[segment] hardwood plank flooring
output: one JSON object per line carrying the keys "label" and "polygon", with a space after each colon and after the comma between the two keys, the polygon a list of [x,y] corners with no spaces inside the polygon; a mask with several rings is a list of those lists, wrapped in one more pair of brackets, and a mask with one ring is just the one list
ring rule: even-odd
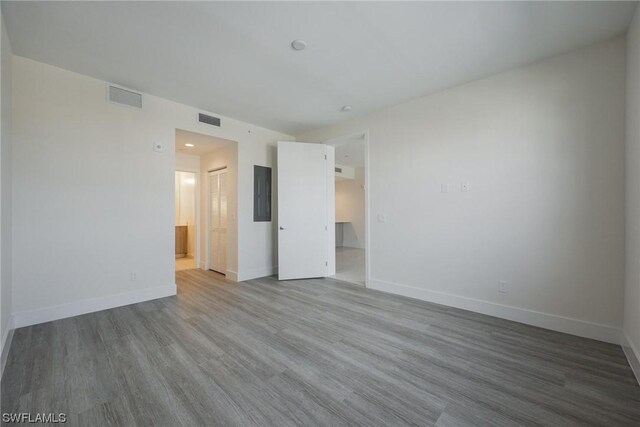
{"label": "hardwood plank flooring", "polygon": [[640,390],[620,347],[460,310],[374,291],[331,279],[280,282],[271,277],[235,284],[212,272],[189,270],[177,272],[178,295],[16,330],[1,387],[2,412],[62,412],[68,415],[68,424],[81,426],[124,425],[290,426],[299,425],[346,426],[519,426],[640,426]]}

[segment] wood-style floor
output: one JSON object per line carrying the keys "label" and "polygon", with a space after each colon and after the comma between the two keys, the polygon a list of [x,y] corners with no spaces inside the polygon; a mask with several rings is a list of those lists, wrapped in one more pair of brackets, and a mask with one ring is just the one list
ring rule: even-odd
{"label": "wood-style floor", "polygon": [[2,384],[2,412],[65,412],[71,425],[89,426],[108,425],[340,426],[345,425],[376,426],[415,425],[464,426],[569,425],[640,426],[640,390],[619,347],[481,315],[386,294],[327,279],[283,282],[268,278],[235,284],[212,272],[189,270],[177,272],[178,296],[19,329],[15,333]]}

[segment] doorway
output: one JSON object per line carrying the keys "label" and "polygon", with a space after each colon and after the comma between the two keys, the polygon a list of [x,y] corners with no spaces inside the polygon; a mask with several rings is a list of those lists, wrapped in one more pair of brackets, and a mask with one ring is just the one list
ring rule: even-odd
{"label": "doorway", "polygon": [[196,173],[185,171],[175,171],[175,267],[176,271],[195,268],[196,264],[196,246],[197,224],[196,220],[197,178]]}
{"label": "doorway", "polygon": [[362,286],[366,286],[368,276],[367,271],[368,223],[367,207],[368,199],[366,182],[368,174],[367,164],[368,140],[366,132],[361,132],[355,134],[333,139],[324,143],[335,147],[335,211],[336,273],[334,278]]}
{"label": "doorway", "polygon": [[[193,223],[193,234],[187,234],[187,241],[192,248],[193,257],[189,251],[186,257],[180,257],[176,263],[176,271],[186,268],[196,268],[216,271],[225,275],[232,280],[237,280],[237,194],[238,146],[237,142],[213,136],[180,129],[175,130],[175,141],[176,171],[190,174],[184,176],[192,185],[195,200],[193,220],[189,219],[189,224]],[[183,219],[176,222],[176,226],[185,225]],[[176,203],[176,216],[180,210],[180,206]],[[182,244],[176,238],[176,249]]]}

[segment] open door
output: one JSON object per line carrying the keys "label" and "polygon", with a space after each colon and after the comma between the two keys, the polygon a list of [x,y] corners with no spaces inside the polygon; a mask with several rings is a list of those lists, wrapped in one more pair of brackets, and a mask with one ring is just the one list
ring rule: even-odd
{"label": "open door", "polygon": [[323,144],[287,142],[278,142],[277,149],[278,221],[278,279],[283,280],[331,276],[335,274],[335,213],[334,148]]}

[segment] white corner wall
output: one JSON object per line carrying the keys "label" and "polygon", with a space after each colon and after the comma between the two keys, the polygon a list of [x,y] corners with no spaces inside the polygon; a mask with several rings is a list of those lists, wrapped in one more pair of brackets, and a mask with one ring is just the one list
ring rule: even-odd
{"label": "white corner wall", "polygon": [[[21,57],[13,56],[13,180],[14,184],[13,229],[14,237],[13,270],[14,284],[13,307],[17,327],[111,307],[174,294],[174,173],[176,166],[174,145],[176,128],[237,141],[239,161],[238,178],[238,227],[247,230],[238,236],[239,260],[239,275],[249,279],[274,263],[273,253],[262,249],[273,247],[273,223],[252,223],[253,164],[274,165],[272,153],[277,140],[292,138],[286,135],[224,117],[220,128],[198,123],[196,119],[199,110],[149,95],[144,96],[143,111],[106,103],[104,82]],[[157,154],[151,148],[156,141],[165,144],[165,151]],[[136,272],[136,280],[131,280],[131,272]]]}
{"label": "white corner wall", "polygon": [[11,111],[12,89],[11,85],[12,65],[12,53],[3,17],[0,15],[0,71],[1,75],[0,96],[1,101],[0,140],[0,377],[4,367],[11,339],[13,326],[12,307],[12,188]]}
{"label": "white corner wall", "polygon": [[[621,37],[470,83],[333,126],[297,136],[300,141],[316,142],[369,130],[370,264],[370,287],[583,336],[619,343],[622,320],[624,278],[624,173],[625,42]],[[508,293],[498,293],[500,280],[507,280]],[[470,183],[470,192],[461,192],[461,183]],[[377,214],[386,214],[386,223],[376,222]],[[449,184],[450,192],[441,193],[441,184]]]}
{"label": "white corner wall", "polygon": [[640,382],[640,7],[637,7],[634,18],[627,35],[627,63],[626,124],[626,277],[623,338],[623,347],[638,380]]}

